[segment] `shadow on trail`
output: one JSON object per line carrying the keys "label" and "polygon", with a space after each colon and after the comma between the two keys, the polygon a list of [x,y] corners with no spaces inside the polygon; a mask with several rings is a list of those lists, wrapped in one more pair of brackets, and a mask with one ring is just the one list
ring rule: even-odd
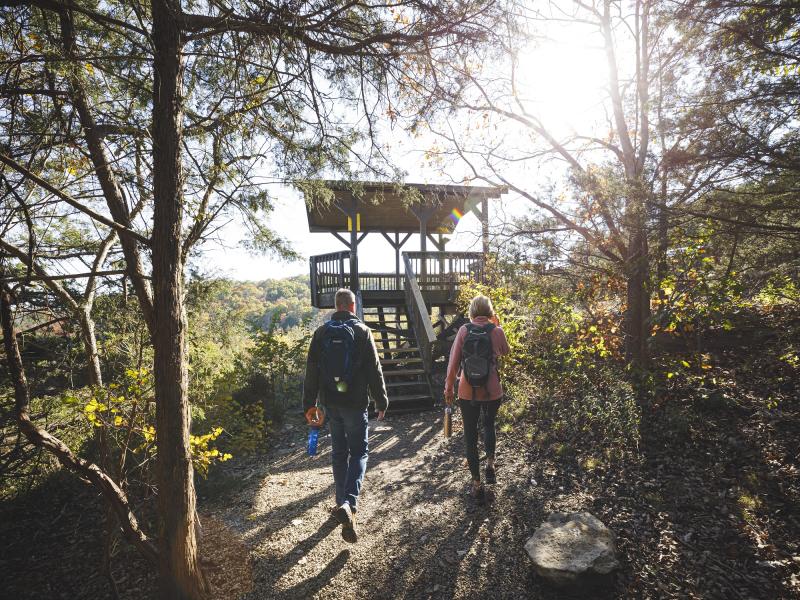
{"label": "shadow on trail", "polygon": [[[797,462],[791,449],[781,444],[781,440],[798,439],[800,428],[786,418],[771,424],[765,413],[732,404],[704,406],[675,399],[669,409],[672,414],[659,415],[661,422],[645,428],[643,434],[645,489],[637,489],[633,495],[641,499],[639,507],[645,538],[636,541],[640,544],[663,544],[668,540],[676,540],[677,559],[655,575],[662,586],[678,586],[674,578],[661,575],[667,572],[679,574],[680,579],[706,595],[733,598],[795,598],[796,590],[789,588],[790,570],[781,564],[770,565],[769,560],[780,559],[788,544],[800,538],[800,524],[790,516],[799,499],[778,484],[777,469]],[[777,436],[774,425],[785,423],[790,431]]]}
{"label": "shadow on trail", "polygon": [[281,593],[283,598],[309,598],[323,589],[335,577],[343,570],[350,556],[350,550],[344,549],[331,561],[329,562],[323,570],[316,575],[299,583]]}

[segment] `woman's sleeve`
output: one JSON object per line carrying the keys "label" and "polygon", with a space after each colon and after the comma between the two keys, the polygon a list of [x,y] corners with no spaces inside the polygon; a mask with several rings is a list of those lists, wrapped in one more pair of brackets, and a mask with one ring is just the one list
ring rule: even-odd
{"label": "woman's sleeve", "polygon": [[496,336],[497,345],[496,354],[500,356],[506,355],[510,352],[510,348],[506,337],[502,327],[498,327],[494,330],[498,332],[495,336]]}
{"label": "woman's sleeve", "polygon": [[445,393],[453,392],[456,377],[461,360],[461,355],[464,337],[465,328],[462,326],[459,330],[451,348],[448,365],[445,386]]}

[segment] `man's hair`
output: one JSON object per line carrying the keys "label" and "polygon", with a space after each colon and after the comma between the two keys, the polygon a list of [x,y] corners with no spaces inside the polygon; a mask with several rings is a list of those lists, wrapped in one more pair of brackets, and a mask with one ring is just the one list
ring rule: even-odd
{"label": "man's hair", "polygon": [[482,316],[491,318],[495,314],[491,300],[487,297],[483,295],[477,295],[471,301],[469,307],[469,316],[471,320],[479,316]]}
{"label": "man's hair", "polygon": [[355,294],[351,290],[344,288],[337,290],[335,297],[335,306],[337,310],[346,310],[351,306],[355,304]]}

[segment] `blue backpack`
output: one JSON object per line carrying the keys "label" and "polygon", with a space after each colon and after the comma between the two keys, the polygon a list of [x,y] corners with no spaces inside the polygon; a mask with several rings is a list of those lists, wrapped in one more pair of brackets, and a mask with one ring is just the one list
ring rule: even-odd
{"label": "blue backpack", "polygon": [[328,392],[329,398],[343,397],[347,395],[353,379],[357,357],[354,325],[359,320],[353,319],[342,321],[331,319],[325,323],[321,343],[320,369],[322,384]]}

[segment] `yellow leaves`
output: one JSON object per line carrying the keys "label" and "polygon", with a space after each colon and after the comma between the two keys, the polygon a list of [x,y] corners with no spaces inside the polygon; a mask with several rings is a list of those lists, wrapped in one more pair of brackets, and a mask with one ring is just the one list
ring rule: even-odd
{"label": "yellow leaves", "polygon": [[44,48],[39,35],[32,32],[27,34],[27,36],[31,42],[32,48],[38,52],[42,52]]}
{"label": "yellow leaves", "polygon": [[107,406],[103,403],[99,402],[93,397],[84,407],[84,413],[88,414],[92,414],[96,412],[103,412],[107,410]]}
{"label": "yellow leaves", "polygon": [[122,425],[123,423],[123,419],[121,416],[117,415],[114,419],[114,426],[118,427]]}
{"label": "yellow leaves", "polygon": [[156,433],[154,426],[147,426],[142,430],[142,434],[146,442],[149,443],[154,442]]}
{"label": "yellow leaves", "polygon": [[89,63],[85,63],[85,68],[88,74],[90,75],[94,75],[94,66]]}
{"label": "yellow leaves", "polygon": [[194,466],[203,477],[207,476],[209,467],[216,462],[225,462],[232,458],[232,454],[220,452],[218,448],[209,447],[209,444],[217,439],[224,431],[222,427],[214,427],[211,432],[201,435],[190,435],[190,449]]}

